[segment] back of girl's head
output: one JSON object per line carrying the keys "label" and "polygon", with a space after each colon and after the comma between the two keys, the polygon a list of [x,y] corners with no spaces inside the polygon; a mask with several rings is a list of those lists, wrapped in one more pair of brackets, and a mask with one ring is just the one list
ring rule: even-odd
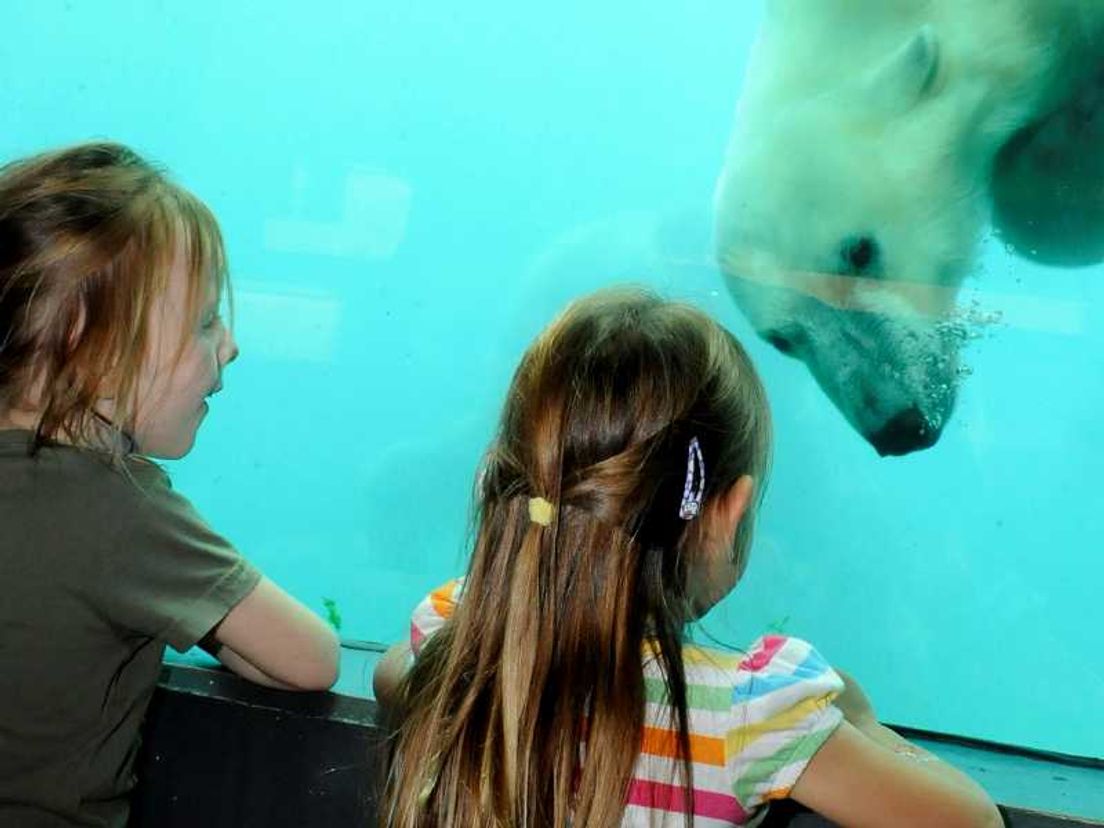
{"label": "back of girl's head", "polygon": [[148,349],[149,317],[153,300],[165,290],[170,267],[177,256],[187,257],[189,281],[187,314],[198,315],[203,296],[212,284],[221,292],[227,281],[221,233],[211,212],[198,200],[129,148],[114,143],[89,143],[16,161],[0,169],[0,412],[18,409],[37,413],[36,444],[57,437],[80,442],[97,442],[96,400],[112,399],[117,429],[130,432],[138,404],[137,376]]}
{"label": "back of girl's head", "polygon": [[[682,517],[691,440],[697,440],[704,466],[704,509],[746,473],[762,483],[769,459],[769,415],[762,387],[745,352],[731,335],[698,310],[639,291],[601,292],[573,304],[539,336],[522,359],[509,391],[497,437],[488,453],[478,486],[479,521],[475,549],[459,606],[451,622],[427,643],[410,676],[388,795],[391,818],[398,825],[504,824],[617,825],[640,742],[644,705],[643,659],[646,643],[662,668],[681,746],[688,751],[685,680],[681,660],[681,636],[695,613],[687,572],[702,541],[702,520]],[[554,515],[546,527],[530,518],[530,499],[549,500]],[[744,554],[751,524],[746,520],[733,555]],[[691,490],[702,480],[701,466],[694,464]],[[585,736],[585,762],[578,761]]]}

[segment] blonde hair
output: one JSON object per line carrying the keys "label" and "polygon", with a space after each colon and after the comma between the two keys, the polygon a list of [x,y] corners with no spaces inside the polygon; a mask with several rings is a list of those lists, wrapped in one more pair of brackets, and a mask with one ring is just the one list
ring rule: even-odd
{"label": "blonde hair", "polygon": [[[132,434],[137,412],[137,379],[148,351],[148,321],[153,300],[166,289],[168,273],[179,249],[187,258],[189,284],[187,314],[197,319],[205,291],[213,278],[219,294],[229,289],[224,248],[217,222],[207,206],[132,150],[116,143],[88,143],[19,160],[0,169],[0,410],[28,406],[38,414],[34,446],[59,437],[82,444],[102,443],[102,419],[94,409],[98,399],[113,398],[115,437]],[[109,447],[118,461],[130,441],[118,439]]]}
{"label": "blonde hair", "polygon": [[[732,336],[702,312],[640,291],[609,291],[576,301],[538,337],[520,362],[477,488],[477,526],[474,552],[456,613],[423,648],[404,684],[384,801],[385,821],[391,826],[611,826],[619,824],[643,736],[645,647],[661,667],[678,737],[681,777],[687,802],[692,802],[686,681],[682,661],[682,635],[693,614],[687,583],[689,563],[700,547],[703,521],[680,518],[689,440],[697,438],[705,458],[705,504],[747,473],[761,483],[769,465],[770,423],[765,394],[748,356]],[[555,515],[547,527],[530,519],[529,500],[534,496],[555,504]],[[751,518],[743,522],[734,556],[746,554]]]}

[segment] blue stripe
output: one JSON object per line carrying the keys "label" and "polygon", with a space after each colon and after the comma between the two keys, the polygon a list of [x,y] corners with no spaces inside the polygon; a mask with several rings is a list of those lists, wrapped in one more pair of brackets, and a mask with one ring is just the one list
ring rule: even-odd
{"label": "blue stripe", "polygon": [[767,672],[750,673],[733,688],[733,704],[747,703],[749,701],[800,683],[808,683],[827,676],[830,668],[825,659],[811,647],[806,657],[792,672],[771,674],[769,671],[776,666],[774,661],[766,668]]}

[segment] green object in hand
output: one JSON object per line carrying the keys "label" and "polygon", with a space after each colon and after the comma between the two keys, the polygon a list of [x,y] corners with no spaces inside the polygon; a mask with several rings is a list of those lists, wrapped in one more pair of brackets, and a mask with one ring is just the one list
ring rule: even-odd
{"label": "green object in hand", "polygon": [[335,630],[340,631],[342,626],[342,619],[335,600],[331,598],[324,597],[322,600],[328,622],[333,626]]}

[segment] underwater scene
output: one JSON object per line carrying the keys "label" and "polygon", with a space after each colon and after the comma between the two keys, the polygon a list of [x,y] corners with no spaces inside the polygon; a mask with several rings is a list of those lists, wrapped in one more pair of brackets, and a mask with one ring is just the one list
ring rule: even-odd
{"label": "underwater scene", "polygon": [[[333,623],[345,640],[392,643],[407,635],[411,610],[429,590],[465,571],[473,481],[520,353],[570,299],[605,285],[640,284],[707,310],[743,341],[763,376],[774,414],[774,461],[746,576],[694,634],[740,648],[767,630],[800,636],[862,681],[886,722],[1087,757],[1104,758],[1104,559],[1104,109],[1104,12],[1093,2],[690,1],[679,4],[565,1],[545,8],[511,3],[266,2],[17,0],[5,6],[5,48],[0,51],[0,156],[5,160],[89,138],[120,140],[159,162],[210,205],[222,223],[232,267],[234,332],[241,347],[190,456],[168,465],[175,485],[264,572]],[[1068,25],[1059,49],[1038,49],[1031,29]],[[343,680],[342,692],[370,693],[367,683]]]}

